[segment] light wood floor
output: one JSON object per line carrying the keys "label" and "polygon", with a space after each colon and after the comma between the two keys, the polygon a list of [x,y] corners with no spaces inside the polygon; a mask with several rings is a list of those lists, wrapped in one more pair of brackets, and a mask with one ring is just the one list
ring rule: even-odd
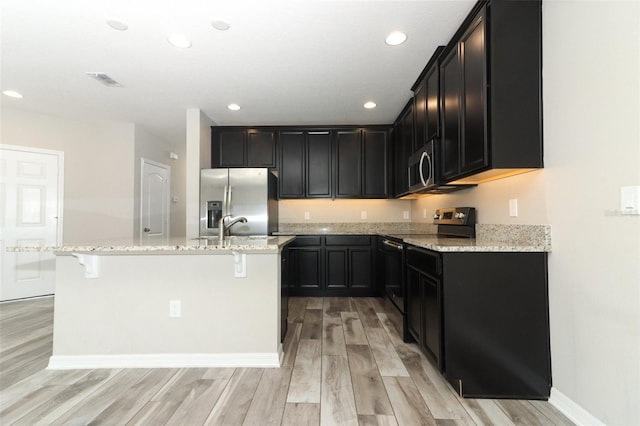
{"label": "light wood floor", "polygon": [[109,424],[180,425],[218,424],[231,425],[459,425],[489,424],[494,425],[571,425],[570,421],[545,401],[460,399],[430,362],[411,344],[404,344],[399,334],[399,315],[381,298],[292,298],[290,302],[289,329],[285,343],[284,365],[279,369],[142,369],[45,371],[52,345],[53,299],[46,299],[0,304],[0,425],[62,424],[67,425]]}

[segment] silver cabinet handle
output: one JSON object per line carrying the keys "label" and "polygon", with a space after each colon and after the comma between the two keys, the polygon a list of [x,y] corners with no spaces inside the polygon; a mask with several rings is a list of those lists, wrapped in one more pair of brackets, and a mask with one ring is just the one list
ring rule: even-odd
{"label": "silver cabinet handle", "polygon": [[402,250],[403,248],[403,246],[402,245],[389,240],[383,240],[383,244],[387,246],[398,250]]}

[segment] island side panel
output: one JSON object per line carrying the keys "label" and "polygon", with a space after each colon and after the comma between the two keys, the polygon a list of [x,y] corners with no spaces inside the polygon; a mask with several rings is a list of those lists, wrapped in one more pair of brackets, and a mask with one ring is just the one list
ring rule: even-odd
{"label": "island side panel", "polygon": [[[169,354],[273,354],[277,357],[280,349],[279,329],[280,297],[280,254],[255,254],[247,253],[247,278],[234,278],[233,258],[230,254],[184,255],[129,255],[99,256],[99,278],[85,278],[85,270],[74,256],[58,256],[54,320],[53,358],[64,356],[95,356]],[[181,318],[169,318],[170,300],[181,300]]]}

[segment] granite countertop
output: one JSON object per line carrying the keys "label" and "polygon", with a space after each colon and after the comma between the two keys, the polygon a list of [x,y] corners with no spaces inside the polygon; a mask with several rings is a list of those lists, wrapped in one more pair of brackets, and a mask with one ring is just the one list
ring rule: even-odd
{"label": "granite countertop", "polygon": [[376,235],[393,237],[401,240],[405,243],[440,252],[551,252],[551,231],[549,225],[536,225],[476,224],[476,238],[456,238],[440,237],[436,236],[437,226],[425,223],[328,223],[316,224],[296,223],[294,224],[280,224],[280,231],[277,235],[339,235],[362,234]]}
{"label": "granite countertop", "polygon": [[133,254],[222,254],[237,251],[245,253],[266,254],[279,253],[284,246],[294,240],[294,236],[275,236],[265,237],[232,237],[219,246],[217,238],[173,239],[163,244],[153,244],[143,243],[138,240],[96,241],[92,242],[64,244],[56,247],[40,247],[36,246],[26,247],[8,247],[6,251],[15,252],[37,252],[50,251],[57,255],[70,255],[74,253],[88,253],[104,255]]}

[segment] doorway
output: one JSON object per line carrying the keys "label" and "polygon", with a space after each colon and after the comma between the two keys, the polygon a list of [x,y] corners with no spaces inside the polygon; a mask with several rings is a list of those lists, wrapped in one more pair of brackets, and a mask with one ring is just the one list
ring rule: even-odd
{"label": "doorway", "polygon": [[0,301],[19,299],[53,294],[55,290],[55,257],[52,252],[7,252],[5,247],[18,246],[59,246],[62,242],[62,216],[64,153],[60,151],[47,150],[7,145],[1,145],[0,151]]}
{"label": "doorway", "polygon": [[159,244],[168,242],[169,238],[170,210],[170,177],[171,173],[170,166],[155,162],[148,159],[142,158],[141,171],[140,234],[141,243],[146,244]]}

